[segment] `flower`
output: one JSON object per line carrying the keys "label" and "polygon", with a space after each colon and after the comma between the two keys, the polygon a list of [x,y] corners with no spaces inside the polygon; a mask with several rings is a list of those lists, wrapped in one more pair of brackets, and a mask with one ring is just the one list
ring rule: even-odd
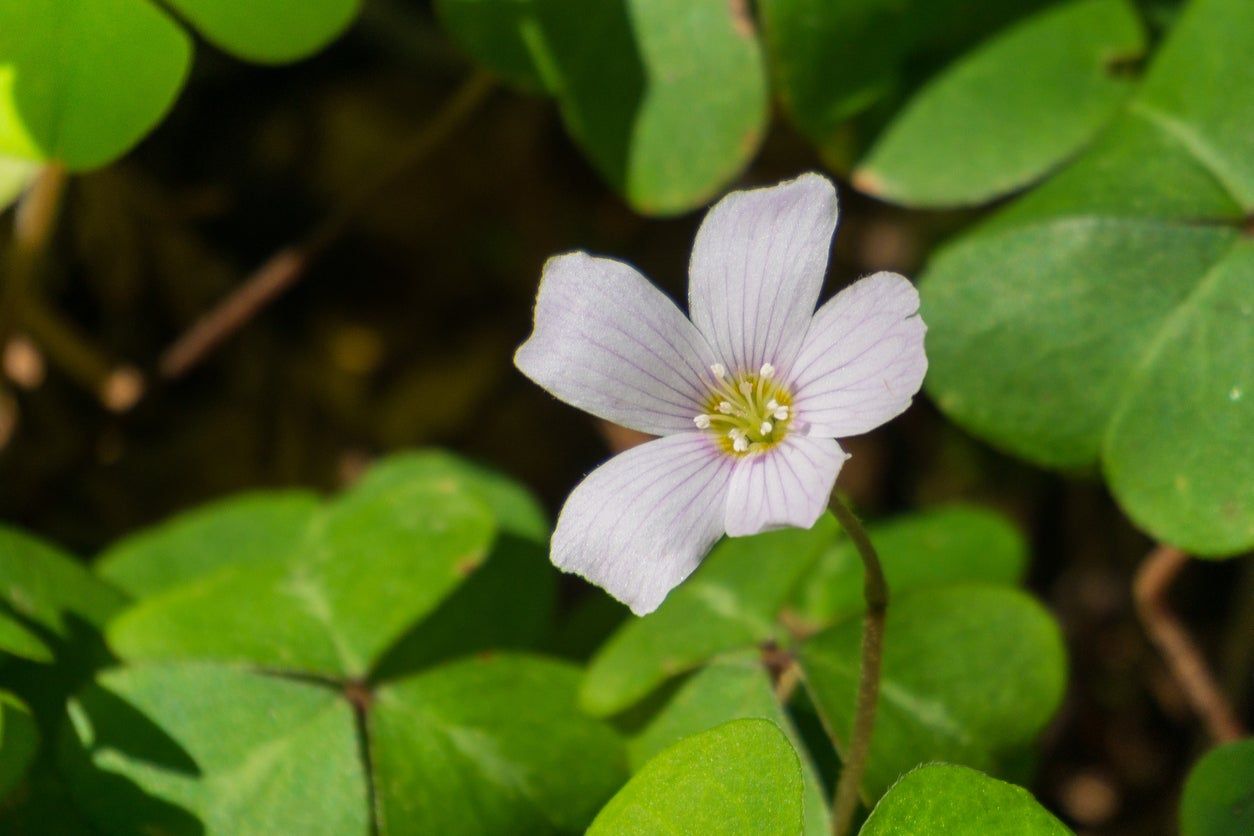
{"label": "flower", "polygon": [[690,263],[689,318],[629,264],[576,251],[547,261],[538,292],[533,333],[515,354],[517,368],[556,397],[606,420],[659,437],[620,454],[585,477],[567,499],[552,538],[551,559],[558,568],[584,576],[642,615],[653,611],[696,567],[721,535],[744,536],[780,527],[810,528],[824,511],[846,454],[835,439],[868,432],[904,411],[920,387],[927,368],[917,292],[906,278],[882,271],[852,284],[815,311],[837,220],[837,198],[832,183],[814,173],[772,187],[729,194],[708,212],[696,237]]}

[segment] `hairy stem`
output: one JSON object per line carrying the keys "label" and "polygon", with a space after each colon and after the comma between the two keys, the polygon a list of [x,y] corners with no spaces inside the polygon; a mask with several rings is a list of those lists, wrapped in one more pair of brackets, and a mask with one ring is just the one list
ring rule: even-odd
{"label": "hairy stem", "polygon": [[426,159],[456,133],[478,109],[495,84],[486,73],[476,73],[463,83],[444,105],[402,149],[398,155],[363,186],[356,194],[323,220],[303,242],[281,248],[255,270],[226,298],[202,317],[164,352],[159,361],[160,372],[167,380],[182,377],[228,338],[302,278],[309,266],[347,231],[358,214],[372,205],[387,187]]}
{"label": "hairy stem", "polygon": [[873,735],[881,674],[886,613],[889,600],[889,591],[877,553],[859,520],[834,493],[829,506],[856,547],[864,565],[864,596],[866,604],[862,636],[860,671],[853,726],[848,746],[842,757],[842,768],[833,797],[832,831],[835,836],[846,836],[850,831]]}
{"label": "hairy stem", "polygon": [[1161,653],[1170,672],[1182,689],[1190,705],[1202,720],[1211,738],[1219,744],[1244,737],[1244,730],[1231,705],[1210,670],[1201,651],[1169,606],[1166,593],[1190,559],[1181,549],[1160,544],[1146,558],[1137,573],[1134,584],[1134,595],[1139,616],[1146,631]]}

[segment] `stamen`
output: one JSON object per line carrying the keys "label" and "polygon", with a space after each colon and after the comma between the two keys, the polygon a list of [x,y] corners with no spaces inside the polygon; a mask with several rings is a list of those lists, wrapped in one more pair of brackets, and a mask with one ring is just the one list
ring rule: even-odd
{"label": "stamen", "polygon": [[695,426],[701,429],[706,429],[710,427],[711,423],[711,419],[709,415],[703,414],[699,414],[693,418]]}
{"label": "stamen", "polygon": [[760,424],[759,430],[761,435],[765,436],[770,434],[773,428],[772,422],[765,421]]}
{"label": "stamen", "polygon": [[724,365],[719,363],[716,363],[710,366],[710,370],[717,379],[722,380],[726,374],[726,369]]}
{"label": "stamen", "polygon": [[718,411],[723,414],[731,414],[733,410],[732,404],[725,400],[718,403]]}
{"label": "stamen", "polygon": [[737,452],[747,452],[749,447],[749,442],[743,435],[735,439],[733,443],[733,450]]}
{"label": "stamen", "polygon": [[776,370],[770,363],[765,363],[760,369],[760,375],[762,378],[769,379],[773,376]]}
{"label": "stamen", "polygon": [[781,421],[787,419],[789,415],[788,407],[780,407],[772,413],[774,418]]}
{"label": "stamen", "polygon": [[778,410],[780,406],[777,400],[771,398],[766,405],[767,410],[772,412]]}
{"label": "stamen", "polygon": [[752,394],[753,390],[753,384],[748,381],[744,381],[739,384],[739,390],[741,394],[748,395]]}

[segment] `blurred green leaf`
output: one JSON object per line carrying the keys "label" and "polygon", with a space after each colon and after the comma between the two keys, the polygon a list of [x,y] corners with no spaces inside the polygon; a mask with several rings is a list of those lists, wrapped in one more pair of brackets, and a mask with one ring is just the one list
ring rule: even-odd
{"label": "blurred green leaf", "polygon": [[803,784],[797,756],[780,728],[766,719],[741,719],[683,739],[650,760],[602,810],[588,831],[589,835],[701,833],[710,836],[745,833],[794,836],[803,830]]}
{"label": "blurred green leaf", "polygon": [[[877,550],[891,591],[895,597],[918,589],[965,581],[1012,585],[1020,580],[1026,564],[1026,546],[1019,531],[1000,514],[979,506],[952,505],[871,524],[867,530]],[[864,610],[862,562],[851,542],[843,537],[828,547],[809,574],[798,586],[789,613],[812,625],[824,625]]]}
{"label": "blurred green leaf", "polygon": [[640,212],[665,215],[686,211],[708,201],[737,176],[757,149],[768,119],[766,79],[761,52],[746,5],[719,0],[687,0],[681,15],[668,0],[437,0],[437,10],[450,33],[474,59],[502,77],[526,89],[542,90],[556,98],[568,131],[602,176]]}
{"label": "blurred green leaf", "polygon": [[351,705],[331,688],[214,665],[196,663],[142,666],[105,672],[70,705],[71,722],[60,745],[60,761],[76,799],[101,828],[110,833],[228,834],[232,835],[290,833],[348,836],[370,833],[367,787]]}
{"label": "blurred green leaf", "polygon": [[30,711],[19,699],[4,691],[0,691],[0,801],[4,800],[8,793],[23,777],[39,746],[39,732]]}
{"label": "blurred green leaf", "polygon": [[45,663],[53,661],[54,653],[41,638],[29,629],[19,620],[0,609],[0,652],[7,653],[33,661]]}
{"label": "blurred green leaf", "polygon": [[364,677],[378,658],[409,628],[434,609],[484,561],[494,533],[491,513],[472,491],[457,480],[416,474],[348,493],[331,504],[314,521],[302,543],[289,559],[247,566],[228,566],[195,582],[147,599],[113,622],[108,633],[111,647],[128,660],[210,659],[241,662],[335,676]]}
{"label": "blurred green leaf", "polygon": [[[877,719],[864,785],[870,798],[878,798],[903,774],[926,761],[943,760],[995,771],[1001,753],[1032,740],[1059,706],[1065,685],[1066,658],[1061,635],[1052,618],[1030,597],[1014,589],[973,585],[956,585],[924,590],[895,598],[889,608]],[[853,618],[809,639],[801,648],[800,659],[808,687],[828,726],[840,740],[848,741],[857,687],[862,629],[861,618]]]}
{"label": "blurred green leaf", "polygon": [[1130,517],[1153,536],[1204,556],[1237,555],[1254,544],[1254,459],[1231,452],[1254,433],[1254,368],[1247,360],[1254,348],[1254,245],[1238,226],[1254,205],[1254,100],[1245,92],[1254,85],[1254,5],[1238,0],[1198,0],[1183,14],[1123,117],[1094,148],[1061,174],[934,259],[922,284],[923,316],[929,322],[930,392],[948,415],[990,442],[1047,467],[1082,468],[1101,462],[1114,494]]}
{"label": "blurred green leaf", "polygon": [[811,530],[788,529],[745,538],[724,539],[689,580],[672,592],[655,613],[628,622],[614,634],[591,661],[579,694],[583,707],[596,715],[610,715],[631,706],[667,679],[694,668],[719,653],[738,649],[776,637],[775,617],[801,577],[835,535],[838,526],[830,515],[825,514]]}
{"label": "blurred green leaf", "polygon": [[1254,740],[1247,739],[1218,747],[1207,753],[1192,769],[1185,785],[1180,810],[1181,836],[1245,836],[1254,831]]}
{"label": "blurred green leaf", "polygon": [[1045,5],[1050,0],[1021,0],[1013,3],[992,0],[763,0],[759,8],[777,91],[794,124],[818,149],[828,163],[842,171],[857,151],[851,147],[849,119],[897,95],[915,81],[921,69],[925,75],[956,54],[1015,19]]}
{"label": "blurred green leaf", "polygon": [[624,780],[626,771],[621,741],[609,726],[578,714],[574,698],[579,672],[572,666],[535,657],[499,656],[455,662],[380,689],[370,712],[369,725],[380,832],[385,834],[577,832],[586,827],[598,808]]}
{"label": "blurred green leaf", "polygon": [[119,541],[103,553],[95,565],[97,573],[136,598],[145,598],[185,584],[228,566],[247,567],[258,563],[287,559],[298,546],[319,509],[318,496],[302,491],[243,494],[204,506]]}
{"label": "blurred green leaf", "polygon": [[771,721],[785,732],[799,755],[804,785],[805,833],[809,836],[828,836],[830,825],[824,788],[786,712],[777,699],[769,677],[758,652],[749,650],[718,658],[683,682],[666,703],[630,741],[628,747],[633,769],[639,770],[654,756],[684,738],[737,719],[758,718]]}
{"label": "blurred green leaf", "polygon": [[122,594],[92,575],[74,559],[54,547],[15,529],[0,525],[0,602],[22,619],[34,623],[63,638],[70,636],[75,628],[83,624],[98,628],[125,603]]}
{"label": "blurred green leaf", "polygon": [[[102,165],[125,153],[158,123],[175,100],[186,79],[192,58],[191,40],[162,5],[146,0],[25,0],[0,5],[0,154],[31,160],[55,159],[78,171]],[[339,34],[356,13],[359,0],[167,0],[170,8],[220,48],[246,59],[270,62],[289,61],[311,53]]]}
{"label": "blurred green leaf", "polygon": [[340,34],[356,16],[361,0],[163,0],[211,43],[229,53],[250,61],[273,63],[292,61],[316,52]]}
{"label": "blurred green leaf", "polygon": [[853,178],[857,188],[898,203],[914,206],[945,206],[983,202],[1025,185],[1079,150],[1109,121],[1132,88],[1132,79],[1115,71],[1117,62],[1136,58],[1144,52],[1146,40],[1137,14],[1126,0],[1073,0],[1020,22],[964,56],[930,82],[897,115],[860,164]]}
{"label": "blurred green leaf", "polygon": [[907,774],[883,796],[860,831],[860,836],[897,836],[901,834],[944,834],[948,836],[989,836],[993,834],[1014,834],[1018,836],[1066,836],[1072,832],[1047,811],[1024,789],[992,778],[965,767],[946,764],[935,764],[921,767]]}

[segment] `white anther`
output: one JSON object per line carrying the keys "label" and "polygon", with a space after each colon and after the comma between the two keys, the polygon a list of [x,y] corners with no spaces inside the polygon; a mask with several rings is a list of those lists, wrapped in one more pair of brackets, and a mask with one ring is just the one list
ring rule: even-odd
{"label": "white anther", "polygon": [[779,409],[780,407],[779,403],[774,399],[770,399],[766,405],[766,409],[769,411],[774,411]]}
{"label": "white anther", "polygon": [[760,375],[762,378],[769,379],[773,376],[776,370],[770,363],[765,363],[760,369]]}
{"label": "white anther", "polygon": [[789,413],[788,407],[780,407],[773,412],[773,417],[777,420],[787,420]]}
{"label": "white anther", "polygon": [[718,411],[723,414],[731,414],[733,410],[732,404],[727,401],[721,401],[718,405]]}
{"label": "white anther", "polygon": [[715,363],[709,367],[714,376],[720,380],[724,378],[726,374],[726,369],[724,365],[719,363]]}
{"label": "white anther", "polygon": [[753,384],[747,381],[744,381],[739,384],[739,391],[743,394],[748,395],[752,393],[753,389]]}
{"label": "white anther", "polygon": [[693,418],[693,421],[696,426],[701,429],[706,429],[710,427],[711,423],[710,415],[700,414]]}
{"label": "white anther", "polygon": [[737,452],[747,452],[749,445],[748,439],[742,435],[736,438],[733,443],[733,450]]}
{"label": "white anther", "polygon": [[761,423],[759,428],[760,434],[765,436],[770,434],[773,428],[772,422],[765,421]]}

